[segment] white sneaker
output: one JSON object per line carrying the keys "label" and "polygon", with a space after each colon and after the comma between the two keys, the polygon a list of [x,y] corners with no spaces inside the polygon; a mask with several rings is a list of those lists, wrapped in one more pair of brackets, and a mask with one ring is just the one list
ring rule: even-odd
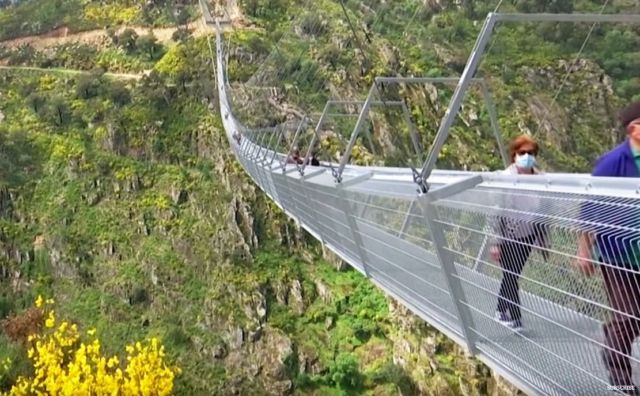
{"label": "white sneaker", "polygon": [[504,325],[506,325],[511,322],[511,321],[508,314],[504,312],[496,311],[494,317],[494,319]]}
{"label": "white sneaker", "polygon": [[496,311],[494,318],[497,321],[501,324],[507,327],[516,332],[519,332],[523,330],[522,321],[520,320],[511,320],[508,314],[500,311]]}
{"label": "white sneaker", "polygon": [[515,332],[520,332],[524,329],[521,320],[511,320],[505,325],[509,328]]}

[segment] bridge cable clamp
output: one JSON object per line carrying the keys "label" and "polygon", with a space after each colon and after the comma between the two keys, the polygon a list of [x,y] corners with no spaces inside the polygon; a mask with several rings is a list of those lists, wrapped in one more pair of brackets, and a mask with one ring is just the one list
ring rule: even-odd
{"label": "bridge cable clamp", "polygon": [[335,169],[331,163],[330,162],[329,166],[331,170],[332,175],[334,178],[336,183],[341,183],[342,181],[342,176],[338,174],[337,170]]}
{"label": "bridge cable clamp", "polygon": [[429,186],[424,179],[421,174],[415,167],[411,166],[410,167],[411,171],[412,169],[413,180],[418,186],[417,192],[420,194],[425,194],[429,191]]}

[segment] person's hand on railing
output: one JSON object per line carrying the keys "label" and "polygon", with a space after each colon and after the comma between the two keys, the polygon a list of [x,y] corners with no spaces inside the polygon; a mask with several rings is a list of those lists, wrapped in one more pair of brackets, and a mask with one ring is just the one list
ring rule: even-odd
{"label": "person's hand on railing", "polygon": [[578,245],[578,249],[576,255],[576,259],[574,262],[574,266],[578,272],[588,276],[592,275],[594,273],[595,269],[592,259],[591,245],[592,245],[591,237],[587,235],[580,236],[580,239]]}
{"label": "person's hand on railing", "polygon": [[581,257],[579,256],[577,260],[574,263],[574,265],[579,272],[587,276],[591,276],[595,271],[595,267],[590,258],[591,257]]}
{"label": "person's hand on railing", "polygon": [[499,263],[501,254],[500,255],[500,250],[498,246],[494,244],[494,245],[491,246],[489,252],[491,260],[497,263]]}
{"label": "person's hand on railing", "polygon": [[550,258],[549,249],[550,251],[550,245],[548,241],[544,240],[545,241],[541,241],[537,249],[540,253],[545,261],[546,262],[548,262]]}

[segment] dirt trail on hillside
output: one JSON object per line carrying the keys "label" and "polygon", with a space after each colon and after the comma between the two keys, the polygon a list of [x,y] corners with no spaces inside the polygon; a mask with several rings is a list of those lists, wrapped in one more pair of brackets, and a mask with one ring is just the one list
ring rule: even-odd
{"label": "dirt trail on hillside", "polygon": [[[38,35],[28,36],[18,38],[4,41],[0,41],[0,46],[11,48],[16,48],[25,44],[29,44],[39,50],[71,43],[80,43],[97,46],[104,45],[110,41],[106,29],[99,29],[75,33],[69,33],[67,28],[60,28],[53,31]],[[165,43],[170,42],[173,34],[177,29],[176,27],[164,28],[152,28],[136,26],[125,26],[118,29],[119,32],[127,28],[133,28],[139,36],[152,32],[157,38],[159,42]],[[193,36],[197,37],[205,35],[207,31],[200,23],[195,22],[188,25],[192,32]]]}
{"label": "dirt trail on hillside", "polygon": [[[0,41],[0,47],[15,48],[25,44],[29,44],[36,49],[39,50],[71,43],[80,43],[95,46],[108,45],[110,39],[107,34],[106,29],[98,29],[74,33],[69,31],[68,27],[63,27],[41,34],[21,37],[4,41]],[[229,20],[221,21],[224,30],[240,27],[247,28],[242,11],[239,6],[237,0],[226,0],[222,5]],[[154,28],[139,26],[123,26],[118,29],[118,33],[127,28],[134,29],[138,35],[143,35],[152,32],[157,37],[158,41],[164,44],[171,42],[173,33],[177,30],[177,27],[159,28]],[[188,28],[191,30],[194,37],[201,37],[212,31],[202,23],[199,18],[189,23]],[[214,7],[219,5],[214,2]]]}
{"label": "dirt trail on hillside", "polygon": [[[0,65],[0,70],[8,70],[31,71],[47,73],[59,73],[76,75],[81,74],[89,74],[89,71],[85,70],[79,70],[60,68],[45,68],[26,66],[12,66]],[[137,80],[142,79],[143,73],[137,74],[128,73],[124,73],[106,72],[103,76],[117,79],[130,80]]]}

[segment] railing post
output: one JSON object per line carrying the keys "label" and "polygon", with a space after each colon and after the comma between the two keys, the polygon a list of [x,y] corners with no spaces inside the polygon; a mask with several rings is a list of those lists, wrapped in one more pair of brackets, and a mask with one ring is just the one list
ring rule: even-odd
{"label": "railing post", "polygon": [[415,205],[416,200],[412,200],[410,204],[408,209],[403,220],[403,222],[397,236],[402,239],[405,233],[406,233],[408,228],[411,221],[410,217]]}
{"label": "railing post", "polygon": [[357,121],[348,144],[341,158],[335,177],[337,182],[341,182],[344,169],[350,157],[360,131],[367,120],[371,103],[374,95],[377,90],[377,86],[375,82],[370,89],[366,99],[363,104]]}
{"label": "railing post", "polygon": [[368,258],[356,221],[353,215],[349,210],[350,206],[347,201],[346,197],[345,186],[337,183],[336,187],[338,191],[338,197],[340,208],[344,212],[346,220],[351,232],[356,249],[362,263],[362,267],[366,277],[369,278],[370,274],[367,266]]}
{"label": "railing post", "polygon": [[[291,144],[284,160],[279,162],[281,166],[283,174],[286,171],[288,160],[292,153],[293,149],[297,144],[299,136],[306,123],[307,118],[306,114],[302,119],[297,128],[295,133]],[[307,160],[305,157],[305,161]],[[285,139],[286,142],[286,136]],[[275,154],[274,157],[275,159]]]}
{"label": "railing post", "polygon": [[308,163],[309,163],[312,152],[317,141],[319,142],[318,135],[319,131],[323,124],[328,111],[333,101],[329,100],[325,104],[323,111],[314,129],[314,134],[311,141],[308,146],[306,154],[302,165],[297,167],[301,176],[304,176],[304,171]]}
{"label": "railing post", "polygon": [[482,176],[477,175],[462,180],[439,188],[429,193],[419,196],[418,200],[420,204],[426,224],[431,234],[432,240],[448,290],[453,301],[457,316],[460,320],[461,331],[466,343],[467,349],[472,356],[476,353],[476,335],[474,329],[475,328],[468,301],[466,296],[456,267],[454,258],[451,252],[447,247],[447,243],[446,236],[442,227],[437,221],[436,207],[433,204],[434,201],[450,196],[474,187],[482,182]]}
{"label": "railing post", "polygon": [[[276,127],[271,135],[269,139],[262,158],[261,157],[261,161],[266,161],[267,155],[268,155],[272,145],[273,139],[276,135],[276,131],[280,128],[280,133],[282,133],[283,127],[277,128],[279,127]],[[280,136],[280,134],[278,134],[278,139]]]}
{"label": "railing post", "polygon": [[409,130],[410,137],[416,153],[418,159],[422,164],[422,149],[419,135],[416,127],[412,120],[410,111],[404,100],[401,103],[404,118]]}
{"label": "railing post", "polygon": [[[313,224],[318,235],[323,248],[324,249],[325,242],[325,238],[324,233],[321,229],[320,224],[315,208],[309,209],[309,215],[311,219],[315,224]],[[307,202],[311,205],[312,201],[312,196],[309,192],[308,184],[306,181],[307,176],[301,175],[300,179],[300,183],[302,190]]]}

